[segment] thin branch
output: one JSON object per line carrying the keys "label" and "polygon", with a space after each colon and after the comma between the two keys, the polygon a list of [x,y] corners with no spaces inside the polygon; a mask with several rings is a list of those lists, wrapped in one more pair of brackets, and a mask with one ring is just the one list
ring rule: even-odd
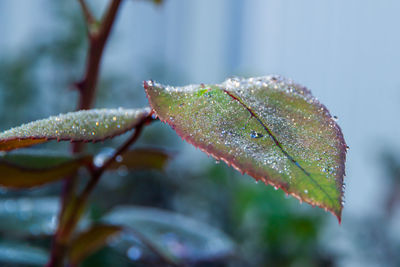
{"label": "thin branch", "polygon": [[[90,10],[87,5],[85,0],[78,0],[80,4],[85,17],[88,28],[88,30],[91,26],[92,25],[96,24],[97,22],[95,18],[92,14]],[[89,33],[91,32],[89,31],[88,31]]]}
{"label": "thin branch", "polygon": [[84,77],[80,82],[76,83],[76,87],[79,89],[80,95],[79,104],[78,109],[89,109],[93,106],[96,89],[100,67],[103,51],[107,41],[113,25],[122,0],[113,0],[108,8],[100,27],[99,30],[96,34],[90,36],[90,42],[87,61],[86,66],[86,71]]}
{"label": "thin branch", "polygon": [[[142,119],[136,127],[133,135],[99,168],[94,168],[91,172],[91,179],[76,200],[75,207],[80,208],[86,206],[88,198],[90,194],[96,186],[105,170],[113,163],[118,156],[123,154],[132,144],[136,142],[140,135],[142,131],[143,127],[154,120],[150,114],[146,117]],[[79,220],[80,213],[76,212],[68,219],[64,226],[60,231],[59,236],[61,236],[64,240],[68,238],[74,229],[76,224]]]}
{"label": "thin branch", "polygon": [[[109,36],[122,0],[112,0],[101,23],[101,25],[98,31],[92,31],[92,27],[96,22],[84,0],[78,0],[81,6],[86,20],[88,24],[89,48],[84,77],[81,81],[75,84],[79,91],[79,98],[78,109],[90,109],[93,105],[96,92],[96,88],[99,74],[100,65],[103,53],[103,51]],[[59,227],[53,241],[52,250],[50,260],[47,266],[62,266],[66,249],[64,245],[59,243],[57,239],[61,231],[64,230]],[[65,180],[63,195],[62,196],[62,207],[60,213],[60,220],[63,216],[67,204],[75,194],[77,179],[76,175]],[[72,146],[73,153],[79,153],[83,151],[83,144],[77,143]]]}
{"label": "thin branch", "polygon": [[[122,3],[122,0],[113,0],[109,6],[107,11],[105,15],[102,20],[101,28],[100,29],[100,40],[102,39],[106,39],[110,32],[112,28],[117,13],[121,3]],[[103,40],[104,43],[107,40]]]}
{"label": "thin branch", "polygon": [[91,180],[89,182],[83,191],[81,195],[83,198],[87,198],[87,197],[91,192],[95,186],[98,182],[105,170],[115,161],[117,157],[121,155],[128,150],[129,147],[136,142],[140,135],[145,125],[153,121],[152,114],[151,114],[146,117],[136,126],[134,134],[116,151],[114,153],[103,165],[96,169],[94,169]]}

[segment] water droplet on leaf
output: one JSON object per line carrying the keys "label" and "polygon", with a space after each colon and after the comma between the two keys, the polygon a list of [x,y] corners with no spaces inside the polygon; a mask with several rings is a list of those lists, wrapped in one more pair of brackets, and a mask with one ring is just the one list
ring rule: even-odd
{"label": "water droplet on leaf", "polygon": [[251,138],[256,138],[254,139],[261,138],[263,137],[263,134],[253,131],[251,131],[251,135],[250,133]]}

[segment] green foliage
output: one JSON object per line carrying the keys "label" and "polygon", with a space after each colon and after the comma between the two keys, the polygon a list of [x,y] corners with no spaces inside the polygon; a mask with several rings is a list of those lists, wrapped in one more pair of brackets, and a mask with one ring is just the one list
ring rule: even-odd
{"label": "green foliage", "polygon": [[92,227],[86,231],[82,233],[73,240],[71,242],[69,254],[69,259],[72,265],[76,265],[86,258],[86,257],[102,247],[114,236],[121,232],[122,228],[117,226],[102,224],[92,225]]}
{"label": "green foliage", "polygon": [[7,264],[14,264],[30,266],[41,266],[45,265],[48,257],[48,252],[41,248],[35,247],[22,243],[10,242],[12,241],[6,242],[0,242],[0,263],[6,264],[2,266],[10,266]]}
{"label": "green foliage", "polygon": [[342,206],[343,183],[346,146],[340,129],[325,107],[316,100],[307,89],[290,81],[271,76],[257,78],[241,79],[237,78],[229,79],[220,85],[191,85],[184,87],[170,87],[151,82],[144,83],[151,105],[160,119],[169,124],[185,140],[209,154],[218,160],[222,160],[240,171],[281,189],[303,201],[322,207],[336,215],[340,222]]}
{"label": "green foliage", "polygon": [[[182,215],[158,209],[135,206],[116,207],[111,213],[105,215],[104,220],[109,223],[125,227],[134,236],[140,240],[146,246],[157,251],[161,255],[169,262],[176,264],[181,264],[191,262],[197,262],[206,260],[212,258],[214,259],[223,258],[232,253],[233,248],[233,244],[229,237],[217,229],[205,224]],[[130,246],[139,243],[134,239],[130,241]]]}
{"label": "green foliage", "polygon": [[92,161],[92,157],[88,156],[82,157],[76,157],[65,155],[59,155],[41,151],[38,153],[21,153],[7,154],[1,157],[0,158],[0,171],[1,175],[0,180],[0,185],[11,188],[29,188],[60,180],[75,172],[83,165],[89,165]]}
{"label": "green foliage", "polygon": [[162,171],[166,168],[168,161],[171,160],[172,154],[165,151],[158,149],[144,148],[139,149],[135,149],[125,152],[123,156],[119,157],[116,161],[114,161],[107,170],[114,170],[120,168],[126,168],[132,170],[146,170],[152,169]]}
{"label": "green foliage", "polygon": [[89,142],[102,141],[107,138],[110,138],[123,133],[134,128],[144,117],[148,116],[150,111],[148,108],[140,109],[97,109],[86,111],[86,110],[59,115],[36,121],[8,130],[0,134],[0,150],[6,151],[29,146],[36,144],[45,142],[49,140],[66,141],[82,141]]}

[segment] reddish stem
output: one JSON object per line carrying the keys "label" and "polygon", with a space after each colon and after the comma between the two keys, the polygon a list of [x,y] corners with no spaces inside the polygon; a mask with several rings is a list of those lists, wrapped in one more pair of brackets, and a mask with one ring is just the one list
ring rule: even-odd
{"label": "reddish stem", "polygon": [[[78,109],[90,109],[93,105],[95,98],[100,66],[103,52],[112,28],[122,0],[112,0],[107,10],[99,28],[93,30],[93,26],[97,23],[91,14],[84,0],[79,0],[86,20],[88,25],[89,47],[88,56],[86,64],[86,69],[84,77],[80,82],[75,84],[79,91],[79,100]],[[47,266],[51,267],[56,266],[63,266],[65,254],[67,249],[66,245],[59,242],[58,238],[63,230],[64,229],[60,229],[60,223],[54,238],[50,260]],[[65,182],[62,198],[62,206],[59,218],[61,223],[65,210],[65,208],[74,196],[76,189],[76,175],[73,177],[67,178]],[[73,153],[79,153],[83,151],[83,145],[79,143],[75,143],[72,147]]]}
{"label": "reddish stem", "polygon": [[89,35],[89,42],[90,42],[87,61],[86,64],[86,71],[84,77],[80,82],[76,83],[76,87],[77,87],[80,93],[79,105],[79,109],[90,109],[93,105],[95,97],[96,91],[96,87],[98,80],[100,65],[104,48],[107,42],[109,35],[114,24],[115,19],[122,0],[115,0],[111,2],[111,3],[102,21],[101,25],[97,31],[88,31]]}

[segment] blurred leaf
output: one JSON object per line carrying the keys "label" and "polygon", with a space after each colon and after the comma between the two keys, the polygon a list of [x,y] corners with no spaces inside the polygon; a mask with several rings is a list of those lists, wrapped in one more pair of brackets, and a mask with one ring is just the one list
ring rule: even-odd
{"label": "blurred leaf", "polygon": [[[115,209],[105,216],[104,220],[110,223],[123,226],[129,229],[133,230],[134,235],[147,246],[156,251],[171,262],[178,263],[182,261],[195,262],[227,257],[233,250],[234,245],[230,239],[222,232],[210,226],[179,214],[154,208],[150,208],[135,206],[123,206]],[[128,256],[132,256],[131,259],[136,260],[140,259],[141,252],[135,253],[136,257],[131,255],[128,250]],[[128,249],[138,249],[137,244],[131,242]],[[132,241],[128,236],[124,238]]]}
{"label": "blurred leaf", "polygon": [[224,161],[238,170],[266,183],[282,189],[303,201],[329,210],[341,220],[343,183],[346,146],[341,130],[326,108],[315,99],[307,89],[288,80],[273,76],[245,79],[239,78],[232,78],[219,85],[191,85],[184,87],[173,87],[160,85],[151,81],[145,82],[145,87],[151,106],[162,121],[166,122],[185,140],[219,160]]}
{"label": "blurred leaf", "polygon": [[[47,197],[45,198],[18,198],[0,199],[0,232],[4,235],[29,236],[35,236],[52,235],[58,225],[59,199],[54,197]],[[87,227],[88,223],[88,217],[84,216],[79,223],[78,230]]]}
{"label": "blurred leaf", "polygon": [[110,238],[121,232],[122,228],[118,226],[102,224],[98,225],[94,225],[88,230],[82,233],[78,236],[71,242],[69,254],[69,259],[72,265],[76,265],[86,258],[88,256],[104,246],[108,242]]}
{"label": "blurred leaf", "polygon": [[108,169],[114,170],[122,167],[135,170],[150,169],[163,170],[168,161],[171,157],[171,154],[159,149],[154,149],[145,148],[141,149],[136,149],[125,152],[122,157],[117,157],[116,161],[111,165]]}
{"label": "blurred leaf", "polygon": [[91,163],[92,159],[92,156],[79,157],[75,157],[45,152],[43,151],[35,151],[35,153],[31,152],[17,153],[7,154],[3,156],[0,156],[0,185],[3,186],[13,188],[28,188],[42,185],[48,183],[57,181],[66,177],[66,176],[75,172],[83,165]]}
{"label": "blurred leaf", "polygon": [[138,109],[120,109],[98,109],[77,111],[50,117],[46,119],[38,120],[6,131],[0,134],[0,150],[6,151],[41,143],[51,140],[63,141],[61,140],[93,142],[99,141],[116,136],[134,128],[140,120],[149,114],[150,108]]}
{"label": "blurred leaf", "polygon": [[10,266],[7,264],[19,264],[33,266],[44,266],[48,259],[48,252],[43,249],[20,243],[2,241],[0,244],[0,262],[5,265],[1,266]]}
{"label": "blurred leaf", "polygon": [[8,234],[28,236],[33,235],[49,235],[53,233],[57,225],[57,216],[59,209],[59,200],[56,198],[47,197],[49,198],[35,198],[5,199],[0,199],[0,232],[4,234]]}

